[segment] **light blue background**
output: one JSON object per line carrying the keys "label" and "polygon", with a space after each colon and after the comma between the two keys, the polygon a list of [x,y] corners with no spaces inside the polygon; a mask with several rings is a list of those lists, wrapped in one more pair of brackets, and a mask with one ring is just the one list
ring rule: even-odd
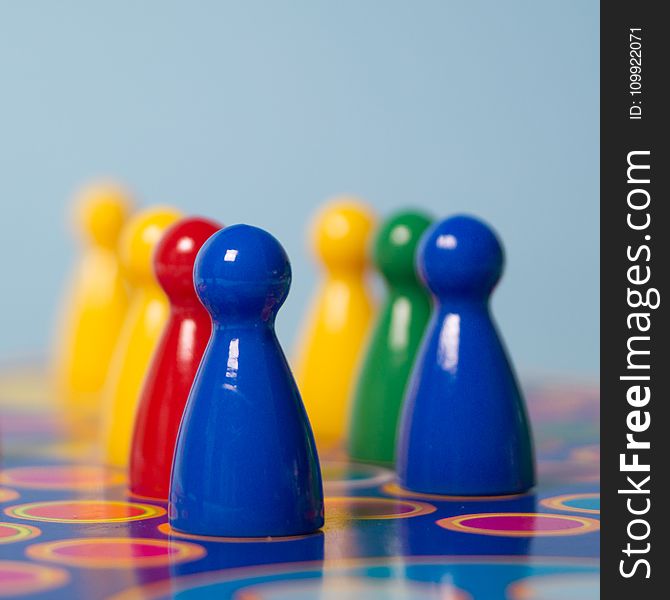
{"label": "light blue background", "polygon": [[271,230],[286,246],[295,267],[292,293],[279,318],[279,332],[288,349],[315,282],[315,271],[303,240],[308,217],[325,198],[340,192],[354,192],[368,199],[382,215],[406,205],[424,206],[438,216],[464,210],[482,216],[495,226],[506,244],[508,269],[494,301],[495,314],[522,375],[596,376],[599,365],[598,218],[599,123],[598,4],[595,0],[383,1],[121,1],[0,1],[0,267],[1,271],[0,356],[5,358],[45,353],[53,326],[55,304],[75,252],[66,227],[66,205],[74,189],[92,176],[111,175],[129,183],[144,203],[171,203],[186,211],[218,217],[226,223],[250,222]]}

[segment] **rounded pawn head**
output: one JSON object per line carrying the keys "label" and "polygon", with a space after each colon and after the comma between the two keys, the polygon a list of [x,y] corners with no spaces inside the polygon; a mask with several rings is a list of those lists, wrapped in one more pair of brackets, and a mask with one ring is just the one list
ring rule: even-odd
{"label": "rounded pawn head", "polygon": [[151,284],[155,280],[153,270],[153,254],[157,245],[166,229],[182,216],[176,209],[165,207],[153,207],[141,211],[135,214],[122,229],[119,241],[119,254],[124,274],[128,281],[135,286]]}
{"label": "rounded pawn head", "polygon": [[418,211],[406,210],[394,214],[383,222],[375,238],[373,253],[376,266],[389,283],[416,282],[417,278],[415,266],[416,252],[421,237],[431,223],[431,218],[424,213]]}
{"label": "rounded pawn head", "polygon": [[74,222],[77,230],[83,238],[96,245],[111,249],[115,248],[122,228],[130,216],[134,203],[130,193],[121,186],[110,182],[99,182],[88,185],[77,194],[74,205]]}
{"label": "rounded pawn head", "polygon": [[193,283],[193,269],[196,257],[201,247],[222,225],[211,220],[199,217],[190,217],[179,220],[166,230],[156,247],[154,254],[154,270],[157,280],[172,302],[197,301],[196,295]]}
{"label": "rounded pawn head", "polygon": [[362,268],[368,262],[367,255],[371,235],[375,225],[375,218],[371,209],[363,201],[350,197],[342,197],[329,201],[315,216],[312,227],[312,239],[316,253],[327,267]]}
{"label": "rounded pawn head", "polygon": [[198,297],[215,320],[254,319],[272,322],[277,311],[287,297],[291,281],[291,268],[287,254],[277,239],[265,230],[245,224],[239,224],[224,228],[213,235],[203,246],[197,256],[194,269],[194,281]]}
{"label": "rounded pawn head", "polygon": [[483,298],[489,295],[501,276],[504,262],[504,253],[498,237],[489,226],[474,217],[459,215],[444,220],[436,224],[428,230],[420,243],[417,260],[419,274],[436,297],[460,297]]}

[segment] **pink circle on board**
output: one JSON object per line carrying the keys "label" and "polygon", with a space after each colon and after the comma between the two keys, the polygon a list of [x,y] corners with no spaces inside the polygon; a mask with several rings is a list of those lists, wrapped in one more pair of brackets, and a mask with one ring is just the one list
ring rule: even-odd
{"label": "pink circle on board", "polygon": [[58,563],[81,568],[134,568],[162,566],[196,560],[206,555],[206,551],[202,546],[188,542],[180,542],[147,538],[80,538],[32,545],[25,552],[30,558]]}
{"label": "pink circle on board", "polygon": [[41,531],[39,528],[18,523],[0,523],[0,544],[6,544],[14,542],[23,541],[34,538],[40,535]]}
{"label": "pink circle on board", "polygon": [[429,514],[436,511],[436,506],[423,502],[384,498],[350,496],[352,497],[325,497],[326,518],[337,519],[369,520],[374,519],[399,519]]}
{"label": "pink circle on board", "polygon": [[[104,556],[106,560],[124,560],[130,557],[135,558],[140,558],[175,555],[178,551],[176,547],[151,545],[129,541],[127,544],[120,544],[106,545],[104,548]],[[80,544],[63,547],[58,551],[59,556],[78,558],[85,558],[99,553],[101,547],[99,543],[93,542],[89,544],[82,542]]]}
{"label": "pink circle on board", "polygon": [[438,520],[437,524],[441,527],[454,531],[476,534],[500,536],[517,536],[522,537],[545,536],[578,535],[599,530],[599,521],[591,518],[543,513],[481,513],[450,517]]}
{"label": "pink circle on board", "polygon": [[0,560],[0,597],[14,597],[19,595],[43,592],[66,584],[69,580],[68,572],[59,568],[48,567],[25,562]]}
{"label": "pink circle on board", "polygon": [[571,521],[560,520],[550,517],[545,517],[538,515],[506,515],[508,516],[490,517],[482,517],[469,519],[467,523],[469,527],[479,529],[489,529],[503,532],[509,530],[528,531],[571,530],[582,526]]}

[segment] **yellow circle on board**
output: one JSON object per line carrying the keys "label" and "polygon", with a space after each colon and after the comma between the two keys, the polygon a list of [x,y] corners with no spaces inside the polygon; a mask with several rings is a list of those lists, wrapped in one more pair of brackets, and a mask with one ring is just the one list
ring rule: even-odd
{"label": "yellow circle on board", "polygon": [[36,527],[21,524],[4,522],[0,522],[0,544],[6,544],[35,538],[41,534],[41,530]]}
{"label": "yellow circle on board", "polygon": [[62,500],[28,503],[6,508],[4,512],[10,517],[26,519],[41,522],[68,523],[112,523],[137,521],[160,517],[166,514],[166,510],[159,506],[119,501],[95,500]]}

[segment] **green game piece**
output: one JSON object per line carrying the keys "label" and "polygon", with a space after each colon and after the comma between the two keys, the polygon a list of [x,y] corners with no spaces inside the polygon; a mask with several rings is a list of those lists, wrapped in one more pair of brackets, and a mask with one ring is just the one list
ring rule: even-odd
{"label": "green game piece", "polygon": [[354,394],[349,431],[349,453],[351,458],[358,461],[392,464],[394,459],[397,426],[405,390],[420,343],[431,313],[431,301],[427,291],[416,275],[414,260],[418,242],[432,221],[427,215],[416,211],[402,211],[394,214],[383,223],[377,234],[374,245],[374,263],[385,279],[388,287],[388,296],[375,325]]}

